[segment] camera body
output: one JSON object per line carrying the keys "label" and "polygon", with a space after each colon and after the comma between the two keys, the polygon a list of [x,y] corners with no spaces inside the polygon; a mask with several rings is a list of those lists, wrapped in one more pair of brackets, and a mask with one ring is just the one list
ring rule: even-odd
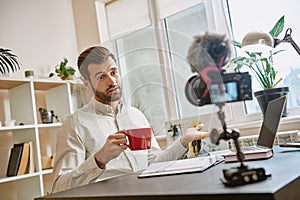
{"label": "camera body", "polygon": [[196,106],[202,106],[208,104],[217,104],[229,102],[243,101],[248,100],[252,100],[252,96],[251,77],[248,72],[230,73],[226,73],[222,72],[212,72],[216,74],[209,78],[209,81],[201,76],[196,75],[190,78],[187,83],[185,87],[185,93],[187,98],[190,103]]}

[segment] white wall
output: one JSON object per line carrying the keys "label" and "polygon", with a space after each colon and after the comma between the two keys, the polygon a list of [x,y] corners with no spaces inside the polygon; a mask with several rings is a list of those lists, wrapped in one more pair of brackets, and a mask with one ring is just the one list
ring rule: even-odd
{"label": "white wall", "polygon": [[24,77],[24,69],[34,69],[35,73],[37,77],[47,77],[50,71],[54,71],[54,67],[66,56],[69,60],[69,64],[76,68],[76,60],[78,53],[76,35],[73,16],[72,5],[72,0],[0,0],[0,47],[9,48],[17,55],[22,65],[20,70],[17,72],[12,74],[13,77]]}

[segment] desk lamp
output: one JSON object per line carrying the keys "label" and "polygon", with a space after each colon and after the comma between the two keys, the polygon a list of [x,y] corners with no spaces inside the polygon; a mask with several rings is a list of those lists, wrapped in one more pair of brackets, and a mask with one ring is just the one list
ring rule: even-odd
{"label": "desk lamp", "polygon": [[242,47],[244,47],[252,45],[263,44],[272,48],[276,48],[280,43],[289,43],[292,45],[299,55],[300,55],[300,49],[299,47],[293,39],[291,33],[292,35],[292,29],[290,28],[289,27],[286,31],[284,38],[281,40],[277,38],[271,38],[273,37],[269,34],[264,32],[250,32],[247,34],[245,36],[242,41]]}
{"label": "desk lamp", "polygon": [[291,33],[292,35],[292,29],[290,28],[289,27],[286,31],[284,38],[282,40],[275,38],[274,39],[274,48],[281,43],[284,42],[290,43],[292,45],[299,55],[300,55],[300,49],[298,45],[296,43],[292,38]]}
{"label": "desk lamp", "polygon": [[242,41],[241,46],[243,49],[248,50],[252,52],[254,52],[258,50],[263,53],[269,54],[272,63],[272,50],[274,46],[274,40],[270,34],[265,32],[259,31],[260,32],[252,31],[245,35]]}
{"label": "desk lamp", "polygon": [[273,39],[270,34],[263,32],[249,32],[249,33],[245,35],[242,41],[242,47],[248,46],[249,45],[262,44],[266,45],[270,47],[273,47]]}

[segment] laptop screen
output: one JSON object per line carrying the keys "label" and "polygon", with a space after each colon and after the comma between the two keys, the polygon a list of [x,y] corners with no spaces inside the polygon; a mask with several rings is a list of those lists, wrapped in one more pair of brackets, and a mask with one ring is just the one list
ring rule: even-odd
{"label": "laptop screen", "polygon": [[261,128],[259,136],[257,143],[257,145],[267,147],[272,149],[273,145],[278,128],[282,114],[284,106],[286,101],[286,98],[287,97],[283,96],[269,102],[266,111]]}

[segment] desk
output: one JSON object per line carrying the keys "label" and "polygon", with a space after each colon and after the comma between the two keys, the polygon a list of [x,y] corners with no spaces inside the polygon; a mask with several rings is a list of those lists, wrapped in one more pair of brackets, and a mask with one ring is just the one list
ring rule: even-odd
{"label": "desk", "polygon": [[262,182],[231,188],[226,187],[219,181],[223,176],[222,169],[226,169],[240,165],[237,163],[232,163],[228,164],[222,163],[203,172],[199,173],[183,174],[139,179],[134,173],[87,185],[61,192],[43,197],[37,198],[35,200],[72,199],[90,199],[137,200],[149,200],[153,199],[158,200],[209,200],[217,199],[226,200],[245,200],[249,199],[262,200],[295,200],[300,198],[300,148],[283,148],[275,145],[274,149],[275,155],[271,158],[267,160],[253,161],[244,163],[251,168],[262,167],[273,176]]}

